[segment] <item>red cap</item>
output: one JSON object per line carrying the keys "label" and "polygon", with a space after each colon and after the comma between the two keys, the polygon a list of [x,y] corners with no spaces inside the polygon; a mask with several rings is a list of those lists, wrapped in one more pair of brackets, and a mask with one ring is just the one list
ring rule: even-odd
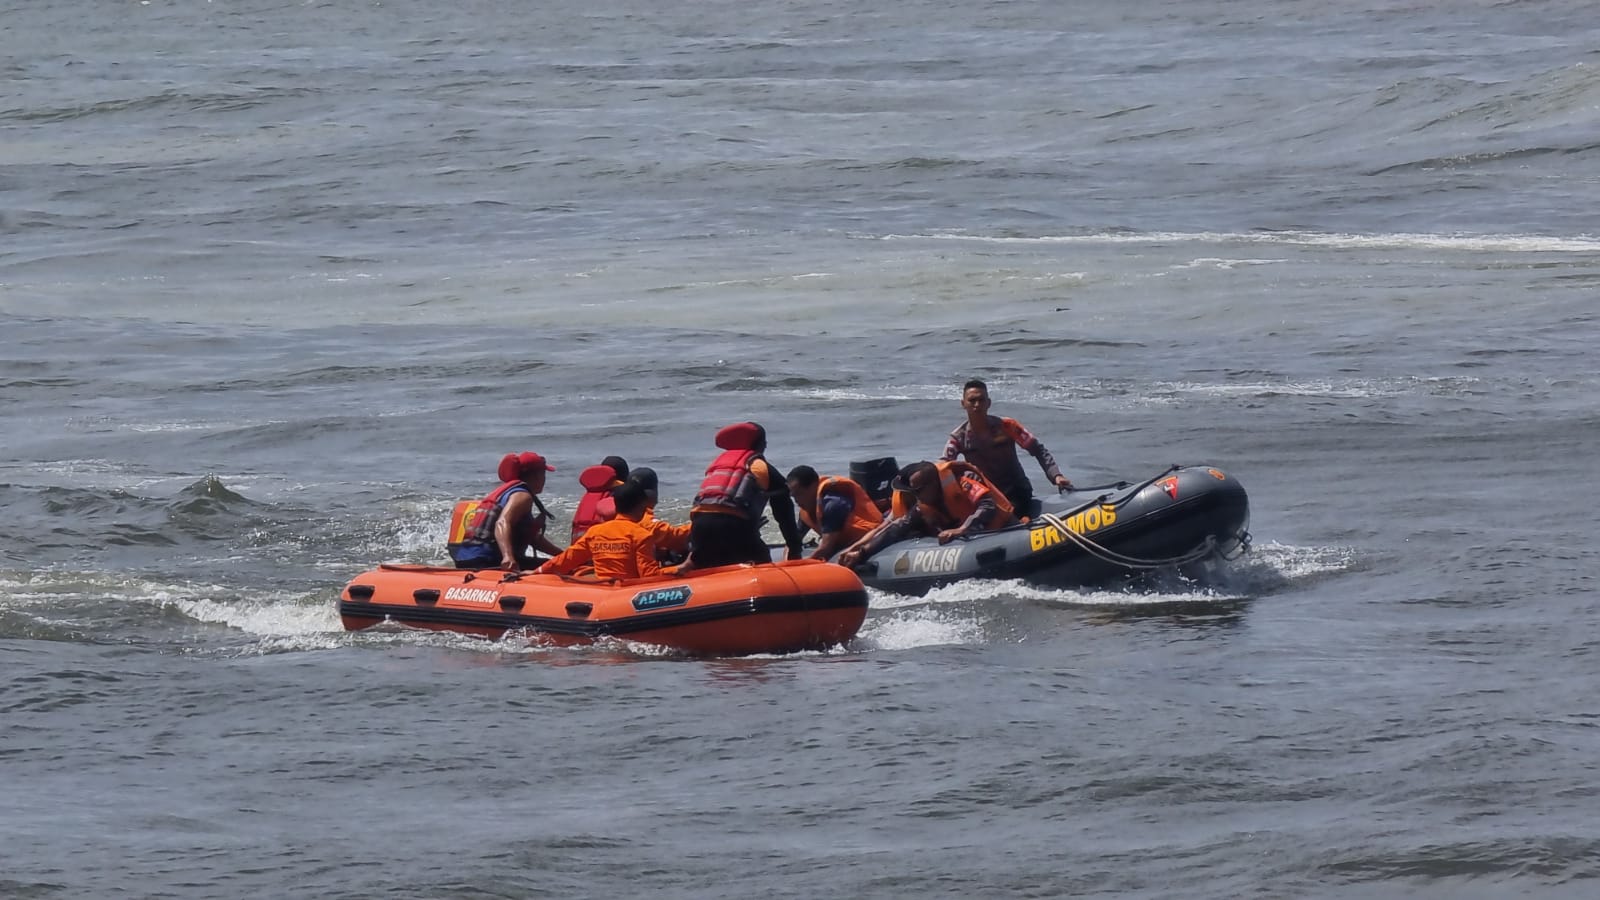
{"label": "red cap", "polygon": [[521,480],[529,475],[544,471],[554,471],[555,467],[549,464],[543,456],[531,451],[525,451],[519,454],[508,454],[499,462],[498,475],[502,481]]}

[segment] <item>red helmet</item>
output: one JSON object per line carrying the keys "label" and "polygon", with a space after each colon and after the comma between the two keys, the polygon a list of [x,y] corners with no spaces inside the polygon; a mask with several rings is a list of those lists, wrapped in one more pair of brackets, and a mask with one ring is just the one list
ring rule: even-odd
{"label": "red helmet", "polygon": [[542,455],[531,451],[525,451],[519,454],[509,452],[499,463],[498,472],[499,478],[503,481],[527,480],[543,472],[556,470]]}
{"label": "red helmet", "polygon": [[716,433],[715,444],[718,448],[726,450],[764,450],[766,438],[764,428],[755,422],[743,422],[726,426]]}

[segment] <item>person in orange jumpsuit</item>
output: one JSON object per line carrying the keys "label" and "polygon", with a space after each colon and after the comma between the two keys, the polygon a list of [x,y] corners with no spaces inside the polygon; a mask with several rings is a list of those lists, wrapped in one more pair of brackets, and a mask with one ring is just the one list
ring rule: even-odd
{"label": "person in orange jumpsuit", "polygon": [[627,579],[652,576],[662,572],[656,557],[656,540],[653,530],[641,524],[648,502],[646,491],[636,483],[625,483],[613,490],[612,498],[617,510],[617,517],[593,526],[578,540],[554,558],[544,563],[537,571],[541,574],[568,575],[591,562],[597,580]]}
{"label": "person in orange jumpsuit", "polygon": [[640,521],[643,526],[651,530],[656,539],[658,558],[665,562],[674,557],[681,559],[688,551],[691,526],[687,523],[676,526],[653,515],[659,500],[657,473],[650,467],[640,467],[627,475],[627,481],[637,485],[645,491],[647,502],[645,511]]}

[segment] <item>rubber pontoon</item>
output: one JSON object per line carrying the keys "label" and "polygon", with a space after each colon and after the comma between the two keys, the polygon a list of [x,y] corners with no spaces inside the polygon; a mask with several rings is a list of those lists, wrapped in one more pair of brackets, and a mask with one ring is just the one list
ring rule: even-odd
{"label": "rubber pontoon", "polygon": [[935,587],[968,578],[1023,579],[1048,587],[1078,587],[1149,569],[1188,566],[1213,558],[1231,558],[1248,548],[1248,498],[1241,483],[1217,468],[1202,466],[1176,466],[1139,484],[1120,483],[1036,500],[1029,522],[940,545],[934,537],[920,537],[891,544],[854,569],[867,586],[896,593],[921,594]]}
{"label": "rubber pontoon", "polygon": [[346,630],[360,630],[389,620],[415,627],[459,632],[493,638],[521,629],[557,645],[582,644],[609,637],[661,646],[690,655],[737,655],[825,649],[853,639],[865,618],[868,594],[857,576],[845,567],[809,560],[769,564],[728,566],[697,571],[685,577],[662,576],[605,583],[556,576],[410,565],[383,565],[354,578],[342,592],[338,610]]}

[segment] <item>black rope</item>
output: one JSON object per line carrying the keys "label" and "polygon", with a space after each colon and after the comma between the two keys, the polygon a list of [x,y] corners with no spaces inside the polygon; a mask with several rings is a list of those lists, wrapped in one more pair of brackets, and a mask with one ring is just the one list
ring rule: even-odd
{"label": "black rope", "polygon": [[[1122,499],[1117,501],[1114,506],[1119,507],[1130,501],[1145,488],[1165,477],[1184,468],[1181,464],[1172,464],[1167,469],[1148,479],[1127,493]],[[1122,490],[1130,487],[1130,483],[1125,480],[1103,485],[1084,487],[1074,487],[1071,492],[1088,491],[1115,490]],[[1065,515],[1071,515],[1088,508],[1088,506],[1108,500],[1110,495],[1105,495]]]}

